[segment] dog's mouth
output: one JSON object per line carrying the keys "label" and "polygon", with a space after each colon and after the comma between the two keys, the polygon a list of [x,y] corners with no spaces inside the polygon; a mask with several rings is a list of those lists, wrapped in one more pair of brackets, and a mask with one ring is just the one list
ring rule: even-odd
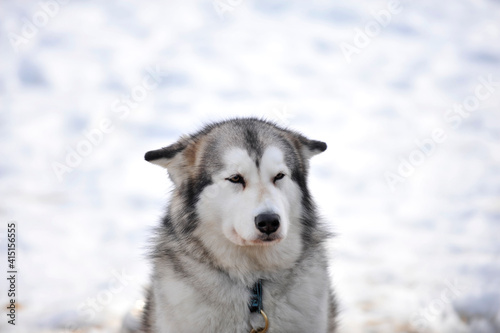
{"label": "dog's mouth", "polygon": [[284,238],[281,233],[275,233],[268,235],[264,234],[260,234],[255,237],[250,239],[242,237],[233,227],[229,237],[228,236],[229,240],[237,245],[242,246],[270,246],[280,243]]}
{"label": "dog's mouth", "polygon": [[277,235],[271,234],[273,235],[262,235],[256,239],[252,241],[251,242],[252,245],[256,245],[265,246],[273,245],[279,243],[282,239],[283,238],[278,235]]}
{"label": "dog's mouth", "polygon": [[281,237],[273,234],[274,235],[265,235],[259,238],[260,241],[267,242],[277,241],[281,240]]}
{"label": "dog's mouth", "polygon": [[242,237],[233,229],[231,235],[232,233],[231,241],[240,246],[269,246],[274,245],[280,242],[284,238],[278,234],[274,234],[268,235],[262,234],[254,239],[245,239]]}

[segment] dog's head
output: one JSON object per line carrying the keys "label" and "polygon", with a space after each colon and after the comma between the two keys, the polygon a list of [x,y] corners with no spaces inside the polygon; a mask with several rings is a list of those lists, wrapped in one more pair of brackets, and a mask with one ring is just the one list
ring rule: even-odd
{"label": "dog's head", "polygon": [[180,226],[183,232],[199,232],[214,240],[222,235],[233,244],[240,246],[265,246],[279,243],[292,233],[297,235],[304,231],[304,207],[312,206],[306,183],[309,161],[311,157],[326,150],[326,143],[318,141],[310,140],[298,133],[281,128],[269,122],[256,119],[236,119],[209,125],[199,132],[191,136],[183,137],[173,145],[146,153],[145,160],[166,168],[175,186],[170,213],[186,223]]}

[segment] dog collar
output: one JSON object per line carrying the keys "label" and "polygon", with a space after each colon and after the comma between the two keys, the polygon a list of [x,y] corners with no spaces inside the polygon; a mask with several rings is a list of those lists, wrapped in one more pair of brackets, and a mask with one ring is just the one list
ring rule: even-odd
{"label": "dog collar", "polygon": [[260,278],[254,285],[251,291],[250,301],[248,305],[251,313],[259,313],[263,316],[265,323],[265,328],[253,329],[250,333],[263,333],[267,332],[269,325],[268,317],[263,310],[263,292],[262,281]]}

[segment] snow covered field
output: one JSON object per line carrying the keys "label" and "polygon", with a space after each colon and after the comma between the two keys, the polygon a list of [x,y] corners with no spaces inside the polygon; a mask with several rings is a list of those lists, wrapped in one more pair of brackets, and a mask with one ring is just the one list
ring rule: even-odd
{"label": "snow covered field", "polygon": [[136,304],[148,279],[149,268],[144,259],[149,234],[163,213],[170,186],[164,171],[143,161],[144,152],[170,144],[182,134],[196,130],[206,122],[234,116],[257,115],[301,131],[307,136],[328,142],[330,148],[312,162],[311,188],[326,222],[338,235],[331,243],[332,273],[341,306],[341,332],[466,332],[481,333],[500,332],[500,2],[495,0],[343,1],[208,0],[204,1],[118,1],[44,0],[40,1],[3,1],[0,7],[0,250],[0,304],[7,307],[7,223],[17,222],[18,270],[16,327],[8,326],[5,308],[0,317],[0,332],[116,332],[125,313]]}

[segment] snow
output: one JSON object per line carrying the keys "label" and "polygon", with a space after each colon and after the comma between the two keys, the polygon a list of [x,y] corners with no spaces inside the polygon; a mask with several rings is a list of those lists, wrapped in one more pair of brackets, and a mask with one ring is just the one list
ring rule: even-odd
{"label": "snow", "polygon": [[[209,121],[252,115],[269,118],[329,144],[328,150],[312,160],[311,188],[324,218],[338,236],[331,242],[332,274],[341,308],[341,332],[500,332],[500,2],[491,0],[406,1],[396,2],[359,0],[342,3],[327,1],[137,1],[6,1],[0,14],[0,153],[1,271],[6,272],[6,226],[9,221],[18,222],[18,319],[15,329],[7,324],[5,313],[0,321],[0,332],[106,332],[116,331],[127,311],[135,305],[148,281],[149,268],[145,256],[151,231],[163,213],[171,187],[164,171],[143,161],[144,152],[172,143],[182,134],[193,132]],[[0,305],[8,302],[5,279],[0,279]],[[54,163],[66,164],[72,163],[71,172],[55,173]],[[346,58],[345,44],[362,46]],[[11,42],[13,34],[28,37],[18,44]],[[386,180],[387,174],[400,177],[392,185]],[[87,156],[76,156],[79,149]]]}

